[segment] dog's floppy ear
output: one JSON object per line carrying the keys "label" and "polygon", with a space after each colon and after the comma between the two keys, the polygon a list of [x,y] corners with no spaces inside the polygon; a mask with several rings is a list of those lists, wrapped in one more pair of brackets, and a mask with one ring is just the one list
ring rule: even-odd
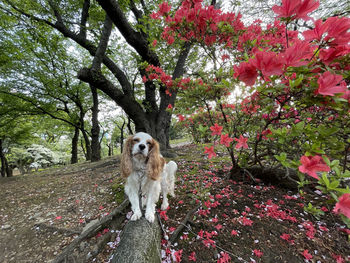
{"label": "dog's floppy ear", "polygon": [[150,142],[150,146],[151,148],[148,156],[147,169],[147,173],[149,177],[153,180],[158,180],[163,169],[165,162],[165,161],[160,155],[159,145],[158,142],[153,139]]}
{"label": "dog's floppy ear", "polygon": [[126,178],[127,177],[131,174],[132,170],[132,164],[131,149],[133,145],[133,136],[130,136],[127,140],[124,145],[123,150],[121,161],[121,170],[122,176]]}

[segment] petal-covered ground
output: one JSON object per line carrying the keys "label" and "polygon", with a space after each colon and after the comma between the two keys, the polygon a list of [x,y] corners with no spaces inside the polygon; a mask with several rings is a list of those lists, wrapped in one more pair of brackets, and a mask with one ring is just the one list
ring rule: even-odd
{"label": "petal-covered ground", "polygon": [[163,239],[163,258],[164,262],[224,262],[348,262],[350,258],[350,244],[348,239],[349,231],[332,211],[333,205],[323,205],[324,215],[318,220],[304,211],[303,207],[310,202],[314,204],[326,201],[325,197],[316,194],[300,196],[297,192],[292,192],[287,189],[282,189],[261,181],[253,183],[249,178],[228,179],[230,167],[223,157],[215,158],[211,161],[207,160],[197,147],[189,146],[183,149],[184,155],[178,159],[179,168],[176,191],[177,197],[171,200],[170,207],[163,221],[166,231],[166,235],[170,237],[179,224],[190,210],[199,205],[198,209],[185,228],[176,243],[172,244]]}
{"label": "petal-covered ground", "polygon": [[[178,167],[175,198],[170,198],[170,208],[165,212],[159,212],[164,231],[162,243],[162,262],[344,262],[348,262],[350,258],[349,230],[344,225],[338,216],[331,212],[335,205],[324,203],[322,210],[326,213],[318,219],[305,212],[303,207],[310,202],[314,205],[325,202],[326,198],[318,193],[301,196],[297,192],[275,186],[266,181],[253,181],[249,178],[240,178],[228,179],[230,164],[229,159],[223,151],[209,161],[203,153],[205,147],[189,145],[175,149],[179,155],[176,160]],[[37,174],[0,179],[0,262],[47,262],[56,257],[77,235],[88,224],[112,211],[124,199],[123,184],[119,177],[118,158],[109,158],[96,163],[85,163],[41,172]],[[122,225],[104,229],[89,239],[82,242],[74,253],[81,262],[108,262],[113,249],[117,246]],[[174,238],[173,233],[181,224],[191,210],[193,213],[174,242],[168,242]],[[120,219],[124,223],[131,217],[129,212]],[[104,247],[98,247],[103,239],[108,242]]]}

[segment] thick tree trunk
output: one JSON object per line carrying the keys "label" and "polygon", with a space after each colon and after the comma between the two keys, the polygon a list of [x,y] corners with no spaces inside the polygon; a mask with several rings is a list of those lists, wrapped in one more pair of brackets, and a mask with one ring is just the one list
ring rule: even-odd
{"label": "thick tree trunk", "polygon": [[72,143],[71,160],[71,164],[77,163],[78,161],[78,149],[79,133],[79,128],[75,127],[74,135],[72,139]]}
{"label": "thick tree trunk", "polygon": [[152,224],[149,223],[144,217],[139,220],[135,221],[129,221],[125,227],[122,234],[120,243],[115,252],[111,261],[113,263],[160,263],[161,261],[160,243],[161,239],[161,234],[160,227],[158,221]]}
{"label": "thick tree trunk", "polygon": [[99,140],[100,130],[98,119],[98,110],[99,112],[98,105],[98,95],[96,87],[90,85],[91,90],[93,99],[92,113],[92,117],[91,142],[91,160],[92,162],[99,161],[101,158],[101,148]]}

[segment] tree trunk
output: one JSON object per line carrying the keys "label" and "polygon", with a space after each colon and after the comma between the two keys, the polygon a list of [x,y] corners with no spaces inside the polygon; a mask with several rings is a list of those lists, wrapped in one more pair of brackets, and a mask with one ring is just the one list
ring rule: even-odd
{"label": "tree trunk", "polygon": [[108,150],[108,155],[109,157],[113,155],[113,144],[114,143],[110,142],[107,144]]}
{"label": "tree trunk", "polygon": [[100,130],[98,119],[98,110],[99,112],[98,105],[98,95],[96,87],[90,85],[91,90],[93,99],[92,114],[92,119],[91,140],[91,160],[92,162],[99,161],[101,158],[101,148],[99,140]]}
{"label": "tree trunk", "polygon": [[74,135],[72,139],[72,143],[71,160],[71,164],[73,164],[78,162],[78,149],[79,133],[79,128],[77,127],[75,127]]}
{"label": "tree trunk", "polygon": [[87,133],[84,129],[81,130],[82,132],[85,144],[85,151],[86,149],[85,156],[87,161],[90,161],[91,159],[91,146],[89,137]]}
{"label": "tree trunk", "polygon": [[3,149],[2,144],[3,140],[1,138],[0,140],[0,156],[1,164],[1,168],[0,172],[2,177],[5,177],[6,175],[6,169],[5,160],[5,156],[3,152]]}
{"label": "tree trunk", "polygon": [[111,261],[113,263],[160,263],[161,261],[160,243],[161,239],[161,234],[160,227],[158,221],[152,224],[150,224],[144,217],[139,220],[135,221],[129,221],[125,227],[122,233],[121,240],[115,252]]}

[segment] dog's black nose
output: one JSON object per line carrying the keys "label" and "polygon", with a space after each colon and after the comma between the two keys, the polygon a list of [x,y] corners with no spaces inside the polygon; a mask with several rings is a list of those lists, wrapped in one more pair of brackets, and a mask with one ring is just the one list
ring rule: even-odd
{"label": "dog's black nose", "polygon": [[139,147],[140,150],[143,150],[147,147],[143,144],[140,144]]}

